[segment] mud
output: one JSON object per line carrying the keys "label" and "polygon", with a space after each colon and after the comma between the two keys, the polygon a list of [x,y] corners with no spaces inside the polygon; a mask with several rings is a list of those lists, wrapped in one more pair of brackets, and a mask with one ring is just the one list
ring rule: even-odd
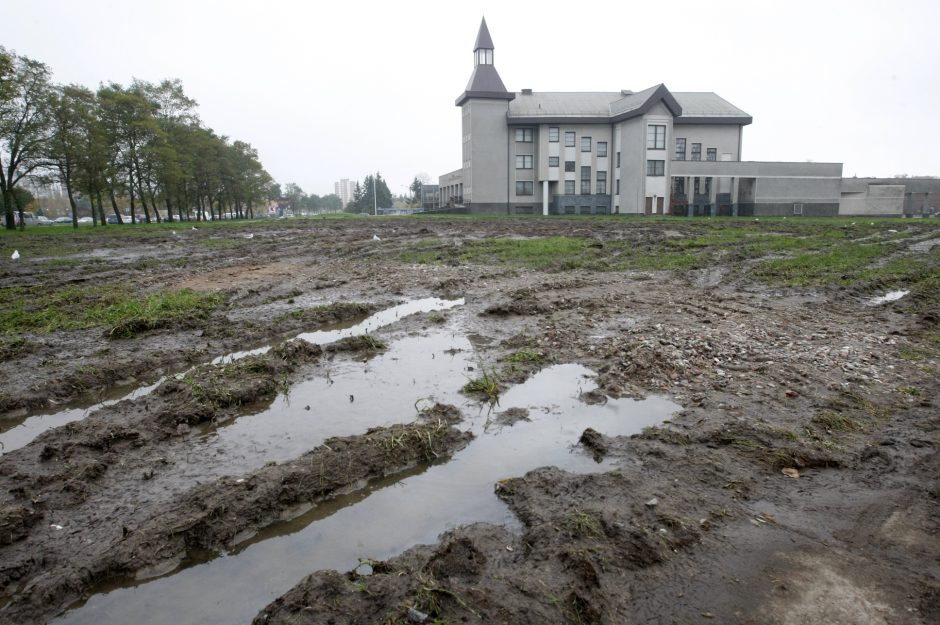
{"label": "mud", "polygon": [[[151,602],[138,610],[159,622],[224,623],[316,623],[409,622],[409,609],[433,622],[555,623],[933,623],[940,620],[940,433],[938,327],[920,291],[872,307],[871,298],[908,288],[903,283],[797,288],[768,286],[753,277],[754,259],[732,253],[713,266],[672,270],[597,271],[559,266],[542,269],[462,256],[464,246],[494,237],[575,236],[590,239],[600,253],[626,242],[636,249],[656,250],[702,234],[702,224],[694,221],[372,219],[284,221],[235,229],[159,230],[57,240],[70,254],[54,270],[40,244],[10,240],[24,256],[0,268],[2,287],[127,283],[143,294],[179,285],[222,292],[225,303],[207,317],[167,326],[135,329],[131,338],[108,340],[105,328],[22,334],[0,343],[2,431],[12,443],[0,458],[0,622],[106,622],[108,588],[184,569],[136,590]],[[488,511],[478,518],[424,495],[418,511],[439,520],[417,533],[398,532],[413,522],[387,517],[389,540],[319,561],[262,549],[278,538],[264,531],[318,503],[323,513],[296,534],[295,550],[329,525],[333,542],[357,541],[351,518],[323,498],[401,501],[413,476],[375,491],[363,483],[430,462],[423,442],[402,433],[438,428],[426,480],[449,474],[451,491],[461,478],[460,458],[483,452],[495,463],[537,443],[530,430],[580,410],[591,411],[539,465],[497,471],[469,508]],[[281,557],[291,559],[287,580],[237,602],[238,617],[221,601],[196,610],[172,609],[171,583],[198,595],[231,579],[234,589]],[[561,362],[588,367],[582,392],[545,402],[514,401],[512,393]],[[603,415],[631,400],[661,394],[682,407],[629,434]],[[459,306],[397,315],[368,329],[358,325],[379,310],[432,297],[463,300]],[[250,543],[260,561],[226,558],[223,578],[200,578],[188,564]],[[458,391],[482,372],[494,373],[502,389],[497,407],[479,406]],[[910,252],[928,253],[938,235],[928,219],[910,225]],[[441,262],[412,265],[402,253],[433,250]],[[165,376],[154,392],[99,406]],[[349,330],[323,345],[307,336],[336,326]],[[423,419],[419,411],[437,400],[456,406]],[[386,435],[406,446],[391,453],[375,440]],[[487,447],[501,438],[520,441],[518,448]],[[368,569],[356,569],[355,556],[372,560]]]}

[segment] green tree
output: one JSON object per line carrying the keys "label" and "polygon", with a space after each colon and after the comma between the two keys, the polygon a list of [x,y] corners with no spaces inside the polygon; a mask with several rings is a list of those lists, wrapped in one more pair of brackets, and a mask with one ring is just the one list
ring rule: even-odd
{"label": "green tree", "polygon": [[328,212],[338,212],[343,209],[342,200],[337,194],[327,194],[320,199],[321,210]]}
{"label": "green tree", "polygon": [[346,208],[346,212],[350,212],[354,213],[361,212],[373,213],[378,208],[390,208],[393,204],[392,195],[385,181],[377,171],[374,176],[370,174],[364,180],[360,186],[357,182],[356,190],[354,192],[354,201]]}
{"label": "green tree", "polygon": [[24,178],[46,165],[47,148],[51,127],[51,120],[49,112],[49,99],[51,88],[49,68],[43,63],[8,52],[0,47],[0,86],[0,175],[0,191],[4,199],[4,214],[5,228],[15,229],[14,206],[22,215],[23,206],[17,205],[14,191]]}
{"label": "green tree", "polygon": [[[83,161],[92,149],[91,143],[93,135],[94,107],[94,96],[88,89],[74,85],[54,88],[50,98],[50,115],[52,122],[52,131],[46,145],[48,158],[66,191],[71,211],[73,227],[78,228],[78,219],[75,195],[82,173]],[[93,210],[94,221],[96,225],[99,217]]]}

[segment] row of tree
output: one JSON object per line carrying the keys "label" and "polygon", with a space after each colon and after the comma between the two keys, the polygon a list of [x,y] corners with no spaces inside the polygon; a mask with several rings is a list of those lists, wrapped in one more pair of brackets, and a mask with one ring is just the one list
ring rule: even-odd
{"label": "row of tree", "polygon": [[187,97],[179,80],[168,80],[155,84],[135,79],[128,87],[111,82],[94,91],[79,85],[53,85],[48,65],[0,48],[0,180],[6,229],[15,228],[15,210],[23,211],[21,187],[28,180],[38,185],[58,181],[66,191],[72,211],[73,225],[77,225],[76,199],[80,195],[89,201],[95,223],[106,224],[106,213],[112,211],[119,223],[124,222],[118,199],[129,204],[131,221],[159,221],[220,219],[224,216],[253,217],[255,206],[280,195],[280,190],[262,166],[252,145],[217,134],[198,119],[195,100]]}

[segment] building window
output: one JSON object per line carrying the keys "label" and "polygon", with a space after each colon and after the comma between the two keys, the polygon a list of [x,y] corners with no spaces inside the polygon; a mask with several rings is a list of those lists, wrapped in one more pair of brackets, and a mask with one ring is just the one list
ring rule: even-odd
{"label": "building window", "polygon": [[716,161],[717,159],[717,149],[715,148],[707,148],[706,160],[709,161]]}
{"label": "building window", "polygon": [[581,139],[581,152],[591,152],[592,138],[588,136],[583,136]]}
{"label": "building window", "polygon": [[706,196],[710,197],[711,193],[711,184],[712,178],[710,177],[706,177],[705,180],[705,190],[704,192]]}
{"label": "building window", "polygon": [[565,131],[565,147],[574,147],[576,139],[576,133],[572,131]]}
{"label": "building window", "polygon": [[529,196],[533,195],[534,187],[534,183],[531,181],[516,181],[516,196]]}
{"label": "building window", "polygon": [[701,143],[692,143],[691,156],[691,161],[701,161]]}
{"label": "building window", "polygon": [[673,178],[673,193],[679,195],[685,195],[685,178],[681,177]]}
{"label": "building window", "polygon": [[576,214],[576,207],[572,205],[566,205],[564,208],[564,214]]}
{"label": "building window", "polygon": [[686,160],[686,138],[676,138],[675,160],[680,161]]}
{"label": "building window", "polygon": [[516,155],[516,169],[533,169],[533,155]]}
{"label": "building window", "polygon": [[665,141],[666,125],[650,125],[648,125],[647,134],[647,149],[665,149]]}
{"label": "building window", "polygon": [[574,195],[576,191],[576,184],[574,180],[565,181],[565,195]]}
{"label": "building window", "polygon": [[618,169],[621,165],[621,153],[618,151],[616,154],[616,167],[618,167]]}
{"label": "building window", "polygon": [[615,182],[615,194],[619,196],[620,190],[620,180],[618,177]]}
{"label": "building window", "polygon": [[572,172],[572,173],[576,171],[575,166],[575,161],[565,161],[565,172]]}
{"label": "building window", "polygon": [[664,176],[664,168],[665,160],[647,160],[647,176]]}
{"label": "building window", "polygon": [[801,203],[794,203],[793,206],[793,215],[802,215],[803,213],[803,204]]}
{"label": "building window", "polygon": [[549,167],[559,167],[559,157],[557,156],[550,156],[548,160],[549,160]]}
{"label": "building window", "polygon": [[694,195],[698,196],[699,194],[700,196],[700,178],[695,176],[694,181]]}
{"label": "building window", "polygon": [[597,157],[607,157],[608,152],[607,151],[607,142],[602,142],[598,141],[597,144]]}
{"label": "building window", "polygon": [[581,195],[591,195],[591,166],[581,166]]}
{"label": "building window", "polygon": [[528,143],[532,143],[533,141],[534,132],[532,128],[516,128],[515,131],[515,141],[518,142]]}
{"label": "building window", "polygon": [[478,52],[478,60],[477,58],[478,65],[493,65],[493,49],[480,49],[476,52]]}
{"label": "building window", "polygon": [[596,194],[603,195],[607,193],[607,171],[598,171],[596,175]]}
{"label": "building window", "polygon": [[554,142],[559,142],[559,127],[549,127],[549,142],[556,143]]}

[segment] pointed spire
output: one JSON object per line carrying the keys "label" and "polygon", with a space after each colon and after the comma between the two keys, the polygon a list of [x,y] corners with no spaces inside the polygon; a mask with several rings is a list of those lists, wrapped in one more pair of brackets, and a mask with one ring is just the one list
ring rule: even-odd
{"label": "pointed spire", "polygon": [[475,52],[480,49],[494,49],[494,45],[491,37],[484,17],[483,16],[473,51]]}

